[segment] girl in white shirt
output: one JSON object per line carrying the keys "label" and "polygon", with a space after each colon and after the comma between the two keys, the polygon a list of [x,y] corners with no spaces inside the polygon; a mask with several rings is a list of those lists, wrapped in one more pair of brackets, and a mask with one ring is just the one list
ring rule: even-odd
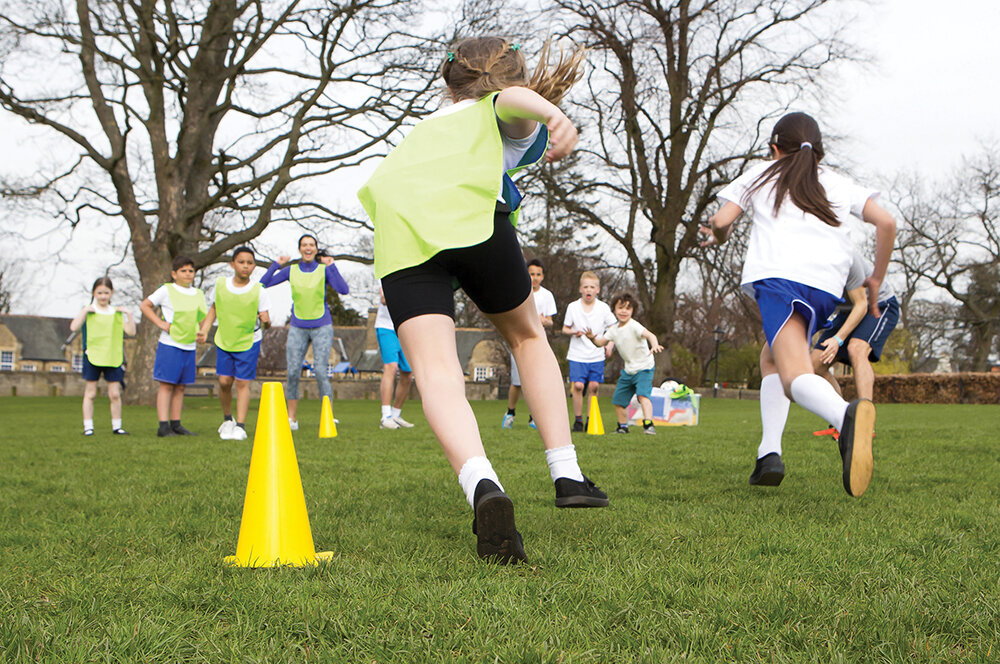
{"label": "girl in white shirt", "polygon": [[764,432],[750,484],[779,485],[785,473],[780,454],[780,425],[775,433],[774,421],[784,422],[790,399],[830,422],[840,422],[844,488],[851,496],[860,496],[869,486],[873,465],[871,443],[876,411],[870,399],[845,402],[825,380],[813,373],[809,357],[809,342],[819,323],[826,320],[840,300],[851,261],[852,248],[846,223],[853,214],[876,227],[876,267],[866,283],[875,293],[884,278],[895,236],[895,221],[874,199],[877,194],[819,166],[824,154],[820,130],[815,120],[804,113],[789,113],[777,122],[768,141],[773,161],[750,169],[718,194],[725,203],[711,219],[703,247],[724,242],[744,210],[750,209],[753,225],[742,276],[742,288],[753,295],[758,303],[767,343],[762,350],[761,414]]}

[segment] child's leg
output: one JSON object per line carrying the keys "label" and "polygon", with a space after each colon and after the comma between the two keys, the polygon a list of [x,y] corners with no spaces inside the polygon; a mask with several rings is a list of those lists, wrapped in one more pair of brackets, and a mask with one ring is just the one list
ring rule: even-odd
{"label": "child's leg", "polygon": [[170,420],[175,421],[179,421],[181,418],[185,385],[181,384],[171,386],[169,405],[170,403]]}
{"label": "child's leg", "polygon": [[86,381],[83,398],[82,413],[86,429],[86,423],[90,423],[92,429],[94,406],[94,401],[96,396],[98,385],[98,381]]}
{"label": "child's leg", "polygon": [[775,453],[780,455],[782,450],[781,443],[790,405],[790,401],[783,390],[780,378],[769,346],[765,344],[762,349],[760,359],[760,365],[762,377],[760,392],[760,408],[762,428],[762,437],[758,448],[757,459],[762,458],[768,454]]}
{"label": "child's leg", "polygon": [[772,357],[786,395],[811,412],[834,424],[842,423],[848,405],[824,379],[814,373],[809,353],[807,334],[808,325],[804,317],[796,312],[788,320],[775,337],[770,348]]}
{"label": "child's leg", "polygon": [[412,372],[399,372],[399,379],[396,385],[395,392],[395,398],[393,404],[394,408],[401,410],[408,396],[412,382]]}
{"label": "child's leg", "polygon": [[392,363],[383,364],[383,368],[382,377],[380,383],[380,388],[381,404],[384,410],[391,407],[398,364],[394,362]]}
{"label": "child's leg", "polygon": [[573,382],[571,390],[573,403],[574,415],[578,419],[582,417],[583,403],[583,396],[585,385],[583,382]]}
{"label": "child's leg", "polygon": [[309,343],[309,335],[306,329],[289,326],[286,344],[287,401],[289,419],[295,422],[297,418],[297,406],[299,398],[299,385],[303,363]]}
{"label": "child's leg", "polygon": [[224,417],[227,419],[232,416],[232,388],[234,381],[234,377],[230,376],[218,375],[219,393],[219,398]]}
{"label": "child's leg", "polygon": [[166,422],[170,419],[170,415],[173,392],[175,386],[171,383],[162,382],[159,383],[157,395],[157,413],[159,422]]}
{"label": "child's leg", "polygon": [[245,423],[249,407],[250,395],[250,381],[237,379],[235,382],[237,397],[237,406],[236,421],[241,424]]}
{"label": "child's leg", "polygon": [[628,425],[628,420],[627,411],[625,407],[615,405],[616,418],[619,425]]}
{"label": "child's leg", "polygon": [[509,390],[508,401],[508,410],[516,410],[516,405],[520,397],[521,391],[521,387],[517,385],[511,385]]}
{"label": "child's leg", "polygon": [[640,405],[643,415],[643,419],[647,421],[652,421],[652,403],[650,399],[644,396],[638,396],[638,401]]}
{"label": "child's leg", "polygon": [[333,399],[328,371],[329,357],[333,342],[334,334],[332,325],[325,325],[311,330],[314,358],[314,367],[321,400],[325,396]]}
{"label": "child's leg", "polygon": [[[113,428],[117,428],[121,427],[122,411],[121,383],[117,382],[109,382],[107,386],[110,403],[110,411]],[[114,426],[117,421],[118,426]]]}
{"label": "child's leg", "polygon": [[598,396],[598,393],[600,384],[595,381],[590,381],[587,386],[587,395],[588,409],[591,397]]}

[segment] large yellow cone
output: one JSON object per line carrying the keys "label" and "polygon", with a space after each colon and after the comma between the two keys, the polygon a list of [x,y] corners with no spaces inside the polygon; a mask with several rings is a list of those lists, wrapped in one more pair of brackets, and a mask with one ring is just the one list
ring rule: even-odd
{"label": "large yellow cone", "polygon": [[244,567],[271,567],[283,565],[301,566],[314,565],[320,560],[331,557],[331,553],[316,553],[314,546],[281,383],[268,381],[263,386],[236,555],[226,557],[226,563]]}
{"label": "large yellow cone", "polygon": [[319,438],[332,438],[337,437],[337,433],[336,424],[333,415],[329,396],[324,396],[322,400],[321,417],[319,432]]}
{"label": "large yellow cone", "polygon": [[605,433],[599,407],[598,400],[596,395],[592,395],[591,397],[586,434],[604,435]]}

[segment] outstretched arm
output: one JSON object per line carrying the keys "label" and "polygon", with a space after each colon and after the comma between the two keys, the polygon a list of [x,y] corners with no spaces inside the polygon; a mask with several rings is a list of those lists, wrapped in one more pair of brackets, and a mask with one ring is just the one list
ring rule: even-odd
{"label": "outstretched arm", "polygon": [[702,234],[707,236],[701,243],[701,247],[707,247],[724,243],[728,238],[731,233],[733,224],[743,212],[743,209],[735,203],[728,201],[709,219],[709,226],[703,226],[699,229]]}
{"label": "outstretched arm", "polygon": [[565,114],[556,106],[534,91],[524,87],[509,87],[498,93],[494,108],[504,134],[513,139],[525,138],[534,131],[536,123],[540,122],[547,126],[549,134],[549,149],[546,157],[549,162],[556,161],[570,154],[578,141],[577,130]]}

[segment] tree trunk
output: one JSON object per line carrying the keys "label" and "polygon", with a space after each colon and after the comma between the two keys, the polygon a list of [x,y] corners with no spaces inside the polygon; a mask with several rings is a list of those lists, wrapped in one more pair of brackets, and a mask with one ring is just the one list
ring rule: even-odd
{"label": "tree trunk", "polygon": [[124,392],[123,397],[126,404],[155,406],[158,385],[153,379],[153,368],[160,329],[153,325],[150,321],[146,320],[139,325],[137,331],[137,342],[134,355],[129,360],[126,382],[128,387]]}

